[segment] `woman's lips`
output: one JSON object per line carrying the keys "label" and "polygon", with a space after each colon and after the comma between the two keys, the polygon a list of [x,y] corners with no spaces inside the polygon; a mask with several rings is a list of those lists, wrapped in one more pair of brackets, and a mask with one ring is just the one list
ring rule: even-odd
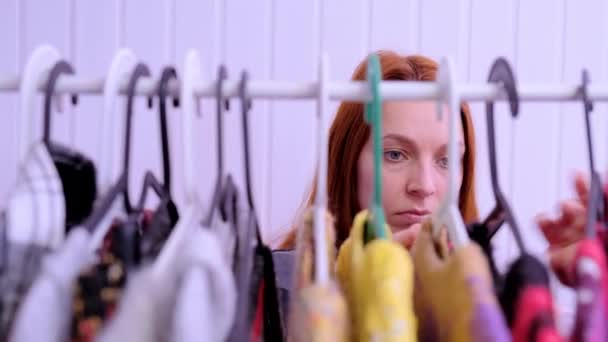
{"label": "woman's lips", "polygon": [[398,212],[393,215],[393,225],[398,226],[410,226],[414,224],[422,223],[426,217],[431,213],[427,210],[407,210],[405,211]]}

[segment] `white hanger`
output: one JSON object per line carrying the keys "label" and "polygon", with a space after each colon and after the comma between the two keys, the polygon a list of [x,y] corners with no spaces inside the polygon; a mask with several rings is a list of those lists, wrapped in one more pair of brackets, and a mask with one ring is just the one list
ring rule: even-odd
{"label": "white hanger", "polygon": [[[21,112],[19,116],[19,131],[17,148],[19,165],[25,162],[33,142],[32,135],[34,128],[35,102],[38,98],[40,84],[45,82],[52,67],[59,61],[61,57],[57,49],[49,45],[43,45],[37,47],[30,55],[24,69],[22,81],[20,88],[20,104]],[[9,232],[10,240],[25,241],[51,247],[56,247],[63,241],[65,225],[65,202],[44,206],[38,213],[23,212],[24,207],[19,205],[19,199],[15,199],[17,206],[13,212],[17,217],[8,219],[21,220],[21,229]],[[34,220],[33,215],[38,219],[49,220],[48,224],[39,225],[39,227],[25,223]],[[31,226],[34,231],[23,228]],[[46,164],[52,165],[50,158]],[[47,227],[49,231],[42,231]],[[35,208],[36,204],[31,206]]]}
{"label": "white hanger", "polygon": [[317,129],[317,146],[318,166],[316,190],[316,194],[314,206],[313,234],[314,238],[315,256],[315,279],[316,283],[322,285],[328,283],[329,277],[326,228],[325,225],[326,220],[327,194],[327,167],[328,133],[326,132],[325,117],[325,113],[329,99],[328,86],[329,62],[326,52],[322,52],[319,61],[319,79],[317,105],[318,122]]}
{"label": "white hanger", "polygon": [[100,143],[99,192],[102,194],[106,192],[115,181],[117,160],[115,142],[118,130],[115,123],[117,114],[116,107],[116,100],[119,95],[120,87],[126,84],[126,80],[133,71],[137,62],[136,56],[130,49],[122,48],[114,55],[105,81],[103,90],[104,104],[102,118],[102,139]]}
{"label": "white hanger", "polygon": [[437,236],[443,226],[446,226],[450,241],[457,247],[463,246],[469,243],[470,240],[464,223],[458,207],[458,195],[457,176],[460,172],[459,160],[458,156],[456,139],[458,118],[460,114],[460,110],[459,95],[456,86],[455,78],[453,76],[454,67],[450,58],[441,58],[437,81],[440,94],[438,102],[438,119],[441,120],[443,115],[443,105],[447,103],[449,111],[448,125],[449,129],[448,152],[448,189],[445,196],[442,200],[438,209],[434,212],[432,217],[433,223],[433,235]]}
{"label": "white hanger", "polygon": [[32,141],[31,137],[34,124],[34,115],[36,96],[39,92],[40,85],[48,78],[48,74],[51,69],[61,58],[59,51],[55,48],[49,45],[41,45],[35,49],[29,57],[23,73],[22,82],[20,86],[20,100],[21,112],[19,119],[18,160],[22,162],[26,158],[30,145]]}
{"label": "white hanger", "polygon": [[185,196],[185,205],[179,219],[154,264],[154,273],[159,277],[167,274],[173,266],[177,257],[181,254],[181,248],[197,226],[194,222],[196,218],[202,214],[202,207],[194,179],[194,149],[192,139],[193,118],[200,115],[200,104],[195,95],[195,89],[202,78],[200,56],[197,50],[192,49],[186,55],[183,76],[180,92],[180,102],[181,110],[183,163]]}
{"label": "white hanger", "polygon": [[195,95],[195,89],[202,79],[201,64],[200,54],[197,50],[193,49],[186,54],[180,97],[180,101],[182,112],[181,118],[182,128],[182,138],[184,183],[186,204],[195,203],[199,203],[200,199],[194,178],[194,148],[192,138],[193,118],[201,116],[200,102]]}
{"label": "white hanger", "polygon": [[[102,141],[100,148],[100,159],[99,188],[98,193],[103,196],[116,182],[119,173],[117,163],[118,154],[116,149],[115,142],[117,136],[116,132],[121,132],[116,123],[121,116],[115,117],[117,114],[116,107],[117,105],[116,100],[120,94],[120,88],[125,85],[128,78],[132,74],[137,63],[137,59],[134,53],[130,49],[122,48],[117,51],[112,60],[103,88],[104,105],[102,117]],[[94,231],[89,242],[89,247],[91,251],[96,251],[101,245],[107,233],[112,226],[111,221],[117,216],[113,214],[106,214],[104,219],[98,225],[99,228]],[[119,201],[115,201],[110,210],[112,212],[118,212],[121,206]],[[117,112],[124,115],[126,114],[119,111]]]}

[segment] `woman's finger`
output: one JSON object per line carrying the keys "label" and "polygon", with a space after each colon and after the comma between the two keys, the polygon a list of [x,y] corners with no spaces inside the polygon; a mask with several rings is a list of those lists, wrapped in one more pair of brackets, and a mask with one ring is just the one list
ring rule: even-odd
{"label": "woman's finger", "polygon": [[583,236],[584,232],[586,209],[580,201],[574,200],[560,202],[560,216],[553,218],[546,214],[541,214],[536,217],[536,223],[543,233],[550,245],[555,246],[562,246],[570,244],[579,240]]}
{"label": "woman's finger", "polygon": [[586,208],[588,202],[590,183],[588,175],[579,171],[575,175],[575,188],[578,198],[583,204]]}
{"label": "woman's finger", "polygon": [[408,249],[410,249],[415,241],[418,234],[421,228],[421,224],[415,224],[408,228],[397,232],[393,236],[393,240],[398,242]]}

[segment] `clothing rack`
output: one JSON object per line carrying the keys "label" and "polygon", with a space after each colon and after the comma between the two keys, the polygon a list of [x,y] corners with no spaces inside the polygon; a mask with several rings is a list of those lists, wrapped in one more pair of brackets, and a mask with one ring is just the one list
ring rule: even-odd
{"label": "clothing rack", "polygon": [[[249,84],[248,92],[252,98],[269,99],[311,99],[317,97],[318,82],[258,81],[252,80]],[[523,84],[518,87],[519,96],[521,101],[541,102],[550,101],[582,101],[580,85],[574,84]],[[439,96],[439,86],[433,82],[393,81],[382,81],[380,87],[380,91],[384,100],[436,100]],[[328,92],[331,100],[345,101],[366,101],[370,99],[369,86],[367,82],[361,81],[342,81],[328,83]],[[76,76],[64,76],[59,79],[55,90],[57,94],[73,93],[85,95],[93,95],[102,94],[103,90],[104,79],[87,79]],[[467,101],[505,101],[505,97],[499,86],[486,83],[460,83],[458,87],[461,99]],[[608,84],[595,84],[591,83],[588,88],[588,98],[593,101],[608,101]],[[195,88],[195,96],[200,97],[214,97],[216,92],[216,83],[212,81],[199,83]],[[0,77],[0,92],[15,92],[19,90],[20,78],[14,77]],[[150,79],[143,79],[137,84],[136,95],[153,95],[157,85],[156,80]],[[223,91],[225,97],[238,97],[238,81],[225,81]],[[169,85],[169,95],[179,95],[179,81],[172,81]],[[125,93],[126,82],[121,92]],[[41,84],[39,89],[43,90],[44,84]]]}

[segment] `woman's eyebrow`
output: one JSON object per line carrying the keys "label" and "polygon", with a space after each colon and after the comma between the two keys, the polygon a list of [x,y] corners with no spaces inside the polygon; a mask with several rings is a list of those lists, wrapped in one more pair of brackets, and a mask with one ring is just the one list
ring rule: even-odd
{"label": "woman's eyebrow", "polygon": [[[464,152],[466,149],[466,147],[463,141],[458,141],[457,144],[457,148],[459,152]],[[447,143],[442,145],[441,145],[438,150],[439,152],[444,153],[442,152],[447,152],[447,147],[448,147]]]}
{"label": "woman's eyebrow", "polygon": [[383,137],[383,140],[388,140],[395,141],[402,145],[412,148],[416,149],[417,147],[415,140],[409,137],[402,135],[392,133],[394,134],[388,134]]}

